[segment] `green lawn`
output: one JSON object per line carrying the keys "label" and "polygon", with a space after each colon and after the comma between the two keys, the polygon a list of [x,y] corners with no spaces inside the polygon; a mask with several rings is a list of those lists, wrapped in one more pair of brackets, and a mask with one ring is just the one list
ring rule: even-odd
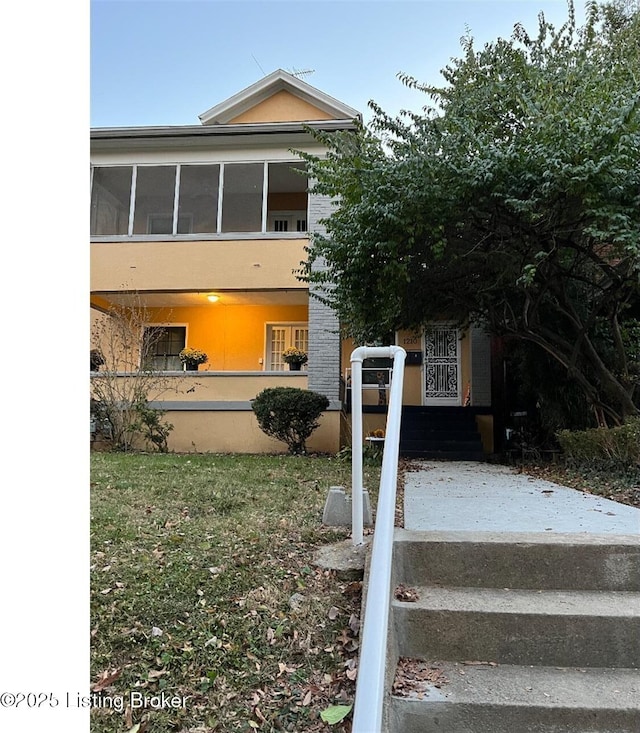
{"label": "green lawn", "polygon": [[[361,585],[338,580],[333,573],[313,568],[312,557],[315,547],[347,538],[347,529],[323,528],[320,519],[329,486],[350,486],[350,463],[327,457],[129,454],[93,453],[91,459],[91,668],[93,691],[92,732],[157,731],[293,731],[348,730],[347,723],[329,727],[319,716],[330,705],[353,702]],[[380,469],[367,465],[365,483],[375,498]]]}

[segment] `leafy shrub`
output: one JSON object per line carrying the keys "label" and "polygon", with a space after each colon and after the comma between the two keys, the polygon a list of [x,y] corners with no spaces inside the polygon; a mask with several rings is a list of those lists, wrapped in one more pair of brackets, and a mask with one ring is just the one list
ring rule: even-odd
{"label": "leafy shrub", "polygon": [[135,424],[136,429],[142,434],[146,441],[156,448],[160,453],[168,453],[168,437],[174,426],[172,424],[162,420],[165,413],[163,411],[149,407],[148,402],[145,400],[140,402],[136,406],[136,410],[138,415],[138,419]]}
{"label": "leafy shrub", "polygon": [[[150,407],[146,399],[141,398],[127,410],[107,404],[99,400],[91,399],[90,404],[90,411],[92,440],[100,441],[110,444],[112,449],[119,450],[132,450],[136,436],[141,436],[149,444],[163,454],[168,452],[168,437],[174,426],[170,423],[163,421],[164,411]],[[128,413],[127,442],[122,442],[117,439],[118,434],[114,428],[114,422],[122,421],[119,414]]]}
{"label": "leafy shrub", "polygon": [[329,405],[327,397],[316,392],[290,387],[267,388],[260,392],[252,402],[252,408],[256,416],[261,430],[269,436],[286,443],[291,454],[306,453],[306,441],[312,433],[319,425],[319,418],[321,414]]}
{"label": "leafy shrub", "polygon": [[630,418],[622,426],[611,428],[597,428],[581,431],[575,431],[563,430],[558,433],[558,440],[568,462],[578,467],[605,468],[623,468],[640,467],[640,418]]}

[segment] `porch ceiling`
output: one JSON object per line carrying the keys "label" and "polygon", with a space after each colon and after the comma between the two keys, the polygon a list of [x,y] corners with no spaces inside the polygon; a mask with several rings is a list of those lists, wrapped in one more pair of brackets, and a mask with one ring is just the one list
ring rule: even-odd
{"label": "porch ceiling", "polygon": [[[126,306],[143,301],[147,307],[180,307],[236,305],[308,305],[308,291],[304,289],[288,290],[233,291],[217,290],[213,287],[211,290],[192,292],[151,292],[135,293],[95,292],[91,294],[98,297],[101,303],[105,301],[114,305]],[[207,296],[213,293],[219,296],[219,300],[215,303],[208,302]]]}

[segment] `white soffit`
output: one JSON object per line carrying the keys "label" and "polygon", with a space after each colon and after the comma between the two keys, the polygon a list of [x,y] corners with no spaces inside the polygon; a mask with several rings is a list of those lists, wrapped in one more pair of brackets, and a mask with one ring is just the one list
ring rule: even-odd
{"label": "white soffit", "polygon": [[279,69],[200,115],[199,119],[203,125],[227,124],[233,119],[282,90],[285,90],[328,114],[334,119],[349,119],[362,118],[359,112],[315,88],[291,74]]}

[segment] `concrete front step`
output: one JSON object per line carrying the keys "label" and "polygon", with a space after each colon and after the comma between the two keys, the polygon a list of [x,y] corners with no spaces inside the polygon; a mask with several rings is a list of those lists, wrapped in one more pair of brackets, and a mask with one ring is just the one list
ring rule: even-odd
{"label": "concrete front step", "polygon": [[403,684],[403,697],[393,696],[388,704],[387,730],[404,733],[632,733],[640,730],[640,674],[637,670],[621,669],[527,667],[482,664],[482,659],[468,664],[447,662],[430,664],[439,678],[438,687],[431,683]]}
{"label": "concrete front step", "polygon": [[640,668],[640,593],[628,592],[514,590],[475,588],[444,588],[417,586],[417,601],[410,602],[393,600],[392,609],[400,656],[436,659],[482,659],[504,664],[553,666],[621,667]]}
{"label": "concrete front step", "polygon": [[407,458],[417,458],[440,461],[484,461],[485,455],[482,451],[458,450],[427,450],[411,448],[405,449],[400,445],[400,456]]}
{"label": "concrete front step", "polygon": [[640,591],[640,535],[607,535],[489,532],[444,532],[440,531],[420,532],[396,529],[393,560],[395,582],[410,585],[443,585],[521,589],[604,590]]}

